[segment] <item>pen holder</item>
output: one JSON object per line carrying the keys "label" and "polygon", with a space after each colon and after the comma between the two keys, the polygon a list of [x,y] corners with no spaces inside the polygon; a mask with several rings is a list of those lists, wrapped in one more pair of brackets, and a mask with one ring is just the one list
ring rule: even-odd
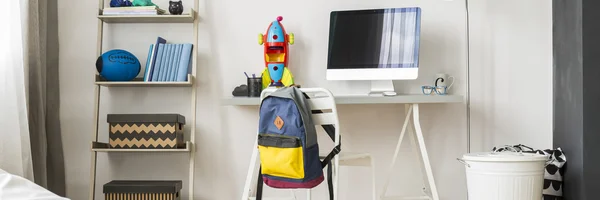
{"label": "pen holder", "polygon": [[262,77],[249,77],[251,78],[247,78],[248,92],[248,97],[260,97],[262,90]]}

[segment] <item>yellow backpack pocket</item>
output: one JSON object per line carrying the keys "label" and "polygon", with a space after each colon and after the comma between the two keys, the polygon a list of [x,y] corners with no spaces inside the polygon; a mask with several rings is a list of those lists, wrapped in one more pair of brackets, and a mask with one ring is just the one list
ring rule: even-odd
{"label": "yellow backpack pocket", "polygon": [[305,175],[304,172],[304,166],[303,151],[300,139],[291,137],[267,135],[259,135],[258,142],[258,146],[260,157],[262,173],[263,174],[280,177],[295,179],[303,179]]}

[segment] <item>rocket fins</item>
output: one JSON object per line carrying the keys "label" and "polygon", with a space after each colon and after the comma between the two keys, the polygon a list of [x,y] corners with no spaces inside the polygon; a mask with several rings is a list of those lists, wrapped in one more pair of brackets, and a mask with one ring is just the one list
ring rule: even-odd
{"label": "rocket fins", "polygon": [[283,72],[282,81],[283,85],[287,87],[294,85],[294,81],[293,76],[288,67],[285,67]]}
{"label": "rocket fins", "polygon": [[262,88],[264,89],[270,86],[271,82],[271,78],[270,77],[268,68],[265,68],[262,74]]}

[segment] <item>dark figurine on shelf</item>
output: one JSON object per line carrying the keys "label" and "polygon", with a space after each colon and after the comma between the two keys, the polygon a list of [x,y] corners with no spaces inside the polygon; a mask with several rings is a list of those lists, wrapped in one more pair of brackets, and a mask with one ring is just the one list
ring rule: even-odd
{"label": "dark figurine on shelf", "polygon": [[183,12],[184,8],[181,0],[177,1],[169,1],[169,12],[173,15],[181,15]]}
{"label": "dark figurine on shelf", "polygon": [[133,5],[131,1],[129,0],[111,0],[110,3],[110,7],[128,7]]}

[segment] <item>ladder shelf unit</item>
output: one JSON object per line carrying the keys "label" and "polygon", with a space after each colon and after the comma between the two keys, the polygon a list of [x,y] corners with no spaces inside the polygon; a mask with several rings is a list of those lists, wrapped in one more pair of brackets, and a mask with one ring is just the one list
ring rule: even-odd
{"label": "ladder shelf unit", "polygon": [[[122,153],[126,152],[145,153],[185,153],[189,154],[189,161],[188,184],[183,186],[188,189],[188,200],[194,200],[194,178],[195,156],[196,112],[196,102],[197,96],[195,75],[197,74],[198,24],[199,20],[197,13],[194,9],[189,9],[181,15],[160,15],[108,16],[102,15],[102,10],[105,6],[105,0],[99,0],[97,47],[97,57],[103,53],[104,25],[110,23],[187,23],[193,26],[193,41],[191,74],[188,74],[188,79],[184,82],[145,82],[139,79],[135,79],[131,81],[117,82],[105,81],[96,73],[94,80],[95,88],[94,97],[94,126],[91,145],[90,147],[91,153],[90,185],[89,200],[94,200],[96,195],[97,153]],[[190,128],[190,136],[184,148],[174,149],[119,149],[109,148],[107,143],[98,142],[99,124],[100,99],[103,86],[105,90],[109,87],[130,87],[134,89],[138,87],[189,87],[191,96],[190,102],[191,116],[188,120]],[[199,4],[199,0],[194,0],[193,8],[198,8]]]}
{"label": "ladder shelf unit", "polygon": [[99,11],[98,18],[106,23],[194,23],[196,17],[196,13],[193,9],[189,9],[187,13],[183,13],[182,15],[138,15],[122,16],[106,15],[102,15],[102,10]]}
{"label": "ladder shelf unit", "polygon": [[191,87],[193,86],[194,78],[195,77],[190,74],[188,74],[188,78],[186,79],[189,81],[181,82],[145,82],[141,79],[137,78],[131,81],[125,81],[121,82],[117,81],[106,81],[102,79],[99,75],[96,75],[96,79],[95,84],[98,85],[106,87]]}
{"label": "ladder shelf unit", "polygon": [[101,152],[190,152],[193,146],[191,142],[190,141],[186,141],[185,146],[185,148],[169,149],[121,149],[109,148],[109,144],[100,142],[92,142],[92,151]]}

